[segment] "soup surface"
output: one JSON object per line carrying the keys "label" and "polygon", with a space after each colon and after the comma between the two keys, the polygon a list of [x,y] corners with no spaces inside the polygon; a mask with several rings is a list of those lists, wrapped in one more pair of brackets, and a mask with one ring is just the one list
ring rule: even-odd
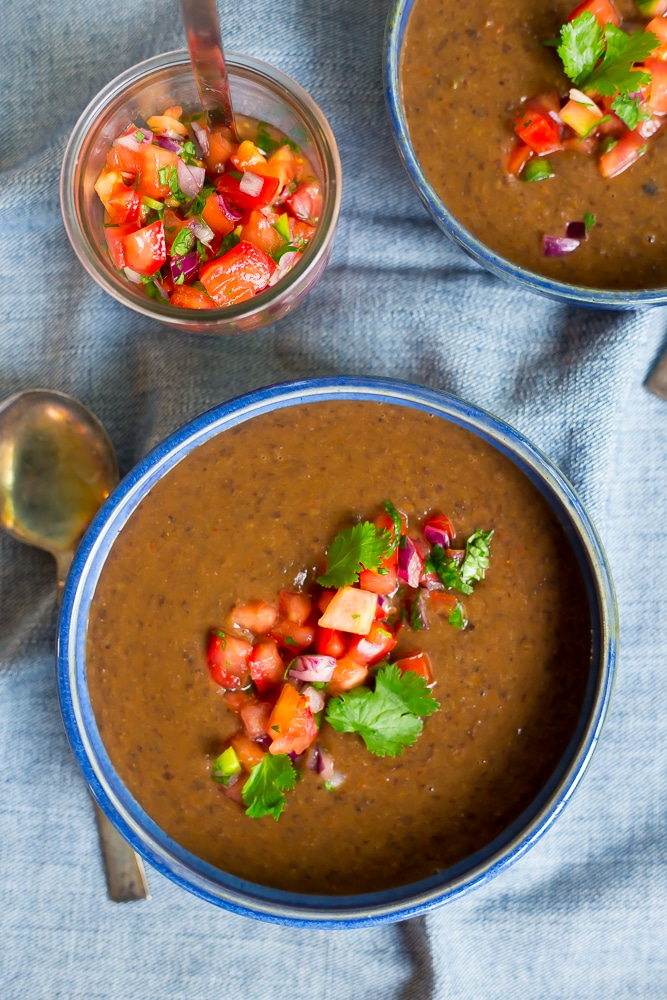
{"label": "soup surface", "polygon": [[[542,42],[555,38],[575,4],[574,0],[514,0],[490,0],[482,5],[454,3],[450,0],[416,0],[408,24],[401,59],[402,100],[415,153],[430,183],[457,220],[487,246],[519,265],[558,280],[606,289],[657,288],[667,286],[667,216],[663,210],[667,175],[667,134],[654,136],[644,158],[613,179],[602,179],[595,158],[572,150],[548,157],[556,176],[531,184],[505,174],[505,159],[514,140],[511,125],[522,101],[554,89],[566,95],[572,85],[564,75],[558,55]],[[543,255],[542,235],[563,236],[567,222],[582,220],[586,212],[597,220],[586,241],[568,256],[548,258]],[[621,0],[617,5],[623,16],[643,24],[634,4]]]}
{"label": "soup surface", "polygon": [[[123,781],[147,813],[187,850],[230,873],[270,886],[307,893],[340,894],[379,890],[432,875],[487,844],[532,801],[555,767],[575,729],[584,695],[591,653],[589,615],[583,580],[564,533],[540,494],[514,464],[481,439],[433,414],[378,402],[331,401],[299,405],[255,418],[199,446],[150,491],[122,530],[103,569],[92,604],[87,641],[87,677],[102,740]],[[470,624],[463,632],[432,612],[429,631],[402,630],[398,651],[422,648],[430,654],[440,709],[426,720],[419,740],[396,759],[372,757],[358,736],[335,732],[326,723],[319,736],[347,780],[329,792],[314,772],[304,772],[280,818],[252,819],[211,780],[211,764],[237,724],[205,665],[208,629],[221,624],[236,600],[273,599],[305,569],[312,580],[322,569],[322,555],[333,536],[356,517],[370,517],[388,497],[417,525],[436,508],[447,513],[463,538],[479,527],[495,530],[489,571],[465,602]]]}

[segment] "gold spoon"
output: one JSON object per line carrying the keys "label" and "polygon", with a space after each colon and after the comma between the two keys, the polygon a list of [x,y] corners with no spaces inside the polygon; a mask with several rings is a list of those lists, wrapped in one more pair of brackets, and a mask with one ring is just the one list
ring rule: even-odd
{"label": "gold spoon", "polygon": [[[33,389],[15,395],[0,404],[0,526],[16,539],[50,552],[56,560],[59,602],[69,567],[78,543],[97,510],[118,482],[118,465],[112,444],[101,422],[76,399],[57,391]],[[150,898],[142,861],[95,804],[95,811],[105,867],[109,897],[116,902]]]}

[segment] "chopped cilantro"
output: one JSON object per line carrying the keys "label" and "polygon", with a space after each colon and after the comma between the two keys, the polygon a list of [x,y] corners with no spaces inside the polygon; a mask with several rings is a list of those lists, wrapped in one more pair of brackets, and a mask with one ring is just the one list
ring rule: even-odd
{"label": "chopped cilantro", "polygon": [[183,226],[179,231],[172,244],[170,252],[172,256],[182,256],[188,253],[193,247],[195,243],[195,236],[187,226]]}
{"label": "chopped cilantro", "polygon": [[246,813],[249,817],[256,818],[271,814],[277,821],[286,804],[285,792],[293,789],[297,780],[297,774],[288,755],[267,753],[260,764],[253,767],[242,791],[243,801],[247,807]]}
{"label": "chopped cilantro", "polygon": [[494,531],[482,531],[478,529],[467,539],[465,555],[460,565],[455,558],[448,556],[441,545],[435,544],[432,548],[427,565],[429,572],[433,568],[443,584],[448,589],[455,589],[467,595],[471,594],[473,590],[472,584],[484,578],[485,572],[489,565],[490,544]]}
{"label": "chopped cilantro", "polygon": [[225,236],[222,241],[218,252],[216,256],[221,257],[240,242],[241,227],[237,226],[234,230]]}
{"label": "chopped cilantro", "polygon": [[155,283],[155,276],[141,276],[141,280],[145,291],[148,296],[153,298],[159,302],[164,302],[165,298],[158,289]]}
{"label": "chopped cilantro", "polygon": [[339,588],[353,584],[358,580],[360,571],[364,569],[377,571],[380,563],[386,557],[391,540],[388,532],[378,528],[370,522],[361,522],[338,534],[327,551],[327,571],[316,581],[323,586]]}
{"label": "chopped cilantro", "polygon": [[393,541],[389,551],[391,553],[397,549],[402,539],[402,522],[400,513],[390,500],[385,500],[383,505],[388,516],[392,518],[393,524]]}
{"label": "chopped cilantro", "polygon": [[583,217],[584,224],[587,232],[591,230],[596,224],[596,218],[590,213],[585,213]]}
{"label": "chopped cilantro", "polygon": [[[561,43],[558,48],[565,72],[575,85],[593,91],[602,96],[617,96],[629,99],[619,104],[622,112],[631,120],[634,114],[639,114],[638,101],[630,95],[636,94],[642,85],[648,84],[651,78],[650,73],[635,65],[644,61],[660,42],[652,32],[642,30],[628,33],[610,23],[603,29],[590,11],[586,11],[561,28]],[[630,111],[630,104],[635,104],[635,111]]]}
{"label": "chopped cilantro", "polygon": [[216,191],[215,187],[208,185],[204,185],[194,200],[189,210],[190,214],[200,216],[204,210],[208,197]]}
{"label": "chopped cilantro", "polygon": [[356,733],[362,737],[368,750],[378,756],[399,756],[404,748],[413,745],[423,728],[422,717],[428,716],[440,707],[428,689],[424,678],[410,671],[403,673],[393,664],[384,667],[377,672],[375,690],[360,687],[328,702],[326,717],[329,724],[338,731]]}
{"label": "chopped cilantro", "polygon": [[455,589],[467,595],[471,594],[473,590],[472,586],[462,579],[459,565],[456,559],[447,555],[445,549],[437,543],[432,547],[427,566],[429,571],[433,570],[447,589]]}
{"label": "chopped cilantro", "polygon": [[621,95],[614,99],[611,106],[616,115],[626,124],[629,129],[635,129],[639,122],[648,120],[650,115],[640,110],[640,100],[638,96]]}
{"label": "chopped cilantro", "polygon": [[270,255],[276,263],[288,252],[298,252],[299,247],[291,243],[286,243],[271,253]]}
{"label": "chopped cilantro", "polygon": [[522,174],[522,178],[525,182],[530,183],[538,182],[555,176],[552,168],[550,162],[546,159],[539,157],[529,161],[526,165]]}
{"label": "chopped cilantro", "polygon": [[280,147],[281,142],[271,136],[269,131],[270,127],[267,122],[261,121],[258,125],[255,140],[256,145],[264,152],[266,156],[270,156],[274,152]]}
{"label": "chopped cilantro", "polygon": [[285,645],[294,647],[298,646],[298,644],[296,640],[292,637],[288,635],[284,638],[283,642],[284,640]]}
{"label": "chopped cilantro", "polygon": [[449,614],[448,619],[449,624],[459,629],[463,629],[467,626],[468,622],[462,603],[458,600],[455,607]]}
{"label": "chopped cilantro", "polygon": [[563,63],[565,73],[577,86],[589,76],[604,53],[605,48],[603,31],[593,14],[587,11],[561,27],[561,41],[557,51]]}
{"label": "chopped cilantro", "polygon": [[226,172],[228,176],[230,176],[239,181],[243,178],[243,173],[238,171],[230,170]]}
{"label": "chopped cilantro", "polygon": [[181,151],[181,157],[184,163],[188,165],[199,165],[201,161],[197,158],[196,151],[194,144],[191,140],[187,140],[183,145]]}

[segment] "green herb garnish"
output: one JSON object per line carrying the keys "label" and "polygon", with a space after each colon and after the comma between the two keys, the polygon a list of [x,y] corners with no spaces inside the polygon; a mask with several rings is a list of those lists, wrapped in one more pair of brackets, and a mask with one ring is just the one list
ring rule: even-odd
{"label": "green herb garnish", "polygon": [[227,175],[239,181],[243,178],[243,173],[238,171],[233,170],[229,170],[228,172],[227,170]]}
{"label": "green herb garnish", "polygon": [[404,748],[413,745],[423,728],[422,717],[427,717],[439,708],[439,704],[433,697],[427,686],[424,678],[408,670],[402,674],[396,665],[386,665],[378,671],[374,690],[364,687],[360,687],[329,701],[326,712],[327,721],[336,731],[356,733],[362,737],[368,750],[378,756],[399,756]]}
{"label": "green herb garnish", "polygon": [[377,528],[372,522],[360,522],[351,528],[343,531],[338,534],[327,551],[327,572],[317,579],[318,583],[325,587],[341,588],[356,583],[362,569],[377,571],[380,563],[387,556],[391,540],[388,532]]}
{"label": "green herb garnish", "polygon": [[182,256],[190,252],[195,243],[195,236],[187,226],[183,226],[179,231],[172,244],[170,252],[172,256]]}
{"label": "green herb garnish", "polygon": [[241,236],[241,226],[237,226],[234,230],[227,234],[223,239],[216,257],[221,257],[240,242]]}
{"label": "green herb garnish", "polygon": [[436,544],[432,547],[428,563],[428,569],[436,572],[444,586],[448,589],[454,589],[469,596],[473,591],[473,583],[477,582],[484,578],[485,572],[489,565],[490,545],[494,532],[477,530],[467,539],[465,554],[460,564],[453,556],[447,556],[446,552],[441,545]]}
{"label": "green herb garnish", "polygon": [[538,182],[550,178],[554,176],[554,172],[549,161],[542,158],[534,158],[527,163],[522,174],[522,179],[528,183]]}
{"label": "green herb garnish", "polygon": [[[625,101],[618,103],[622,113],[631,119],[635,114],[639,114],[638,106],[639,98],[633,96],[639,91],[641,86],[650,83],[651,74],[635,64],[643,62],[660,42],[653,33],[640,30],[629,34],[609,22],[603,30],[591,12],[586,11],[561,28],[561,43],[558,48],[565,72],[577,87],[594,91],[601,96],[622,97]],[[630,104],[634,105],[636,111],[630,111]]]}
{"label": "green herb garnish", "polygon": [[228,787],[242,770],[240,762],[234,749],[231,745],[221,754],[217,757],[212,766],[212,779]]}
{"label": "green herb garnish", "polygon": [[196,154],[196,150],[194,144],[191,140],[187,140],[183,145],[181,151],[181,157],[184,163],[188,165],[199,165],[200,162]]}
{"label": "green herb garnish", "polygon": [[449,624],[459,629],[463,629],[467,626],[468,622],[462,603],[458,600],[455,607],[449,614],[448,619]]}
{"label": "green herb garnish", "polygon": [[291,238],[289,220],[287,213],[282,213],[273,225],[274,228],[285,241],[289,243]]}
{"label": "green herb garnish", "polygon": [[267,753],[261,763],[254,766],[242,790],[242,798],[247,807],[246,813],[249,817],[256,818],[271,814],[277,821],[286,804],[285,791],[291,791],[295,786],[298,776],[288,755]]}
{"label": "green herb garnish", "polygon": [[258,125],[256,134],[255,143],[267,157],[277,150],[282,143],[278,140],[272,137],[269,131],[270,127],[267,122],[261,121]]}
{"label": "green herb garnish", "polygon": [[384,507],[386,512],[393,522],[393,541],[389,551],[391,555],[398,547],[402,536],[402,521],[400,513],[390,500],[384,500]]}
{"label": "green herb garnish", "polygon": [[208,197],[216,191],[216,188],[210,185],[204,185],[190,207],[189,214],[193,215],[200,216],[204,210]]}
{"label": "green herb garnish", "polygon": [[596,224],[596,220],[594,216],[590,213],[585,213],[583,217],[583,221],[587,232],[591,230]]}

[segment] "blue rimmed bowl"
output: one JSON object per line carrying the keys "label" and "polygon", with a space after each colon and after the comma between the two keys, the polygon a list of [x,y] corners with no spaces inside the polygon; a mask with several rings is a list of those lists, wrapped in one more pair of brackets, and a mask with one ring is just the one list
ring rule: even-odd
{"label": "blue rimmed bowl", "polygon": [[[102,507],[78,549],[64,591],[58,630],[57,662],[60,703],[66,731],[76,759],[97,802],[134,849],[163,874],[196,895],[228,910],[271,922],[319,927],[345,927],[399,920],[424,912],[479,886],[521,856],[545,832],[566,805],[583,774],[598,741],[609,702],[615,666],[618,622],[611,576],[597,533],[571,486],[545,456],[516,431],[493,416],[446,393],[389,380],[342,378],[304,380],[263,388],[224,403],[187,424],[154,449],[126,477]],[[120,780],[100,738],[86,683],[86,636],[92,599],[102,570],[120,531],[146,495],[179,461],[208,440],[263,413],[306,403],[341,399],[375,401],[418,409],[469,430],[509,458],[537,487],[559,519],[575,553],[586,584],[591,618],[592,652],[587,689],[575,732],[552,776],[528,808],[498,837],[482,850],[436,876],[392,890],[356,896],[315,896],[285,892],[238,879],[200,860],[173,841],[150,819]]]}
{"label": "blue rimmed bowl", "polygon": [[533,291],[558,300],[581,306],[625,310],[667,304],[667,288],[632,290],[605,290],[555,280],[526,269],[490,249],[461,224],[445,205],[430,182],[417,158],[409,133],[401,95],[400,76],[401,52],[410,16],[416,0],[395,0],[388,17],[385,36],[383,72],[385,94],[393,136],[401,159],[426,208],[440,229],[485,268],[499,277],[515,282]]}

